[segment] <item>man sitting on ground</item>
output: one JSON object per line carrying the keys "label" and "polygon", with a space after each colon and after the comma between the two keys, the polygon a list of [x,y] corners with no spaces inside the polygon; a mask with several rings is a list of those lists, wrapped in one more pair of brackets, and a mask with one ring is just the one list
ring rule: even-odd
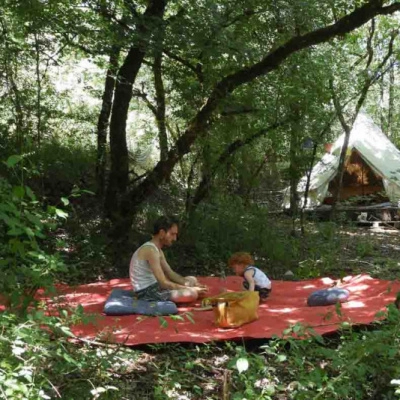
{"label": "man sitting on ground", "polygon": [[130,279],[137,299],[153,301],[172,301],[176,303],[182,303],[197,301],[198,296],[207,292],[207,288],[199,283],[195,277],[183,277],[171,269],[165,258],[162,248],[171,246],[177,240],[178,230],[178,220],[173,217],[164,217],[159,218],[154,224],[153,235],[152,239],[141,246],[136,250],[131,259],[130,266]]}

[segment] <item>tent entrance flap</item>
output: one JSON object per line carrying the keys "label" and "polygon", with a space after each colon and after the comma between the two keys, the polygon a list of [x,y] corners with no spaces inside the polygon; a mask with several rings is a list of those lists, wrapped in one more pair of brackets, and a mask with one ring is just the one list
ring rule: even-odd
{"label": "tent entrance flap", "polygon": [[[347,200],[354,197],[373,196],[377,202],[385,202],[389,201],[389,197],[385,193],[385,187],[381,176],[372,169],[357,150],[353,148],[350,155],[347,159],[345,165],[345,170],[343,176],[342,188],[340,198],[342,200]],[[332,201],[337,192],[339,185],[339,177],[338,174],[330,181],[327,194],[323,201],[324,204],[332,204]]]}

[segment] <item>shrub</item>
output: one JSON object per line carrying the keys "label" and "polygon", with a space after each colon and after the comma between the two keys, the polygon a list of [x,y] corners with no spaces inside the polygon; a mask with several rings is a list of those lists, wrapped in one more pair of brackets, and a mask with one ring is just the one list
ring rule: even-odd
{"label": "shrub", "polygon": [[[0,287],[1,301],[8,306],[6,310],[0,313],[0,355],[0,398],[9,399],[39,399],[62,398],[75,399],[96,398],[105,393],[115,391],[113,373],[125,368],[124,357],[132,359],[132,353],[125,349],[97,348],[85,343],[76,344],[70,341],[74,336],[70,330],[71,324],[88,321],[81,308],[74,310],[59,310],[59,316],[48,316],[45,307],[34,302],[34,294],[39,287],[51,292],[58,276],[67,270],[59,253],[51,251],[52,246],[47,245],[53,240],[49,234],[56,228],[58,219],[64,219],[68,216],[64,211],[53,206],[43,207],[29,187],[25,185],[22,178],[19,185],[11,185],[6,179],[0,179],[0,238],[1,273]],[[24,169],[22,156],[11,156],[5,163],[14,177],[21,177]]]}

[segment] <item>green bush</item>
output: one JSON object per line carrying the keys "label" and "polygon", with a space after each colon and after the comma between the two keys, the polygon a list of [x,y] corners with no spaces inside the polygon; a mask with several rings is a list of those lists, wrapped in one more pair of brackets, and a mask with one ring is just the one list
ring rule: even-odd
{"label": "green bush", "polygon": [[[132,353],[126,349],[102,347],[94,347],[89,344],[78,342],[70,330],[71,325],[79,322],[84,323],[89,320],[81,308],[74,310],[59,310],[59,316],[49,316],[44,304],[37,304],[34,300],[34,294],[39,287],[47,291],[54,291],[54,284],[59,276],[66,271],[66,266],[58,253],[51,250],[54,246],[48,244],[57,240],[53,236],[58,220],[67,218],[67,213],[61,209],[51,206],[44,208],[30,188],[20,178],[20,184],[12,185],[5,179],[0,179],[0,260],[1,275],[0,286],[1,302],[6,305],[6,310],[0,313],[0,399],[47,399],[54,398],[79,399],[114,398],[117,389],[113,384],[115,372],[124,370],[127,361],[132,358]],[[16,181],[24,174],[23,156],[11,156],[5,164]],[[68,205],[68,199],[62,198],[63,203]]]}
{"label": "green bush", "polygon": [[0,352],[2,356],[0,362],[0,399],[25,399],[29,400],[59,398],[68,399],[95,399],[100,398],[119,399],[118,389],[115,385],[116,381],[115,374],[124,372],[129,364],[134,360],[135,354],[127,348],[116,348],[98,347],[83,343],[76,343],[69,341],[74,337],[69,328],[70,324],[85,318],[79,308],[71,316],[65,311],[61,313],[60,317],[46,316],[44,312],[37,310],[31,311],[23,318],[7,312],[0,314],[0,324],[2,328],[0,335]]}
{"label": "green bush", "polygon": [[[234,374],[233,379],[235,391],[232,398],[249,399],[273,399],[275,394],[285,394],[286,398],[299,400],[335,399],[339,400],[354,399],[393,399],[400,394],[400,379],[400,355],[399,351],[400,339],[399,331],[400,325],[400,312],[394,305],[390,305],[385,312],[378,315],[380,322],[376,322],[375,330],[354,329],[347,323],[343,323],[339,339],[330,340],[317,335],[299,323],[284,331],[285,338],[277,338],[262,346],[263,352],[259,354],[246,352],[243,348],[239,348],[237,356],[232,358],[229,364]],[[336,310],[340,314],[340,307]]]}
{"label": "green bush", "polygon": [[72,191],[73,187],[78,187],[95,191],[95,179],[94,179],[96,160],[96,147],[87,141],[79,140],[73,137],[62,140],[54,139],[44,143],[41,147],[30,154],[29,159],[32,164],[35,165],[38,171],[38,175],[31,180],[34,187],[44,196],[48,197],[53,204],[57,200],[62,196],[66,196]]}
{"label": "green bush", "polygon": [[274,275],[278,275],[283,272],[298,258],[298,242],[290,236],[285,228],[284,224],[278,225],[265,208],[254,205],[247,205],[238,197],[233,196],[229,198],[223,198],[213,203],[205,203],[200,205],[195,214],[191,216],[189,223],[181,232],[180,241],[171,250],[171,259],[174,259],[174,265],[182,265],[182,254],[190,254],[190,258],[195,260],[197,271],[204,274],[205,270],[209,273],[225,273],[227,260],[232,253],[238,251],[245,251],[251,253],[255,258],[256,263]]}
{"label": "green bush", "polygon": [[[1,259],[0,264],[3,278],[0,283],[0,293],[7,298],[11,305],[19,305],[21,299],[26,300],[25,307],[27,307],[36,289],[40,287],[50,288],[57,273],[65,270],[65,266],[57,253],[48,254],[44,249],[44,240],[50,232],[56,228],[58,219],[68,216],[62,209],[50,206],[44,211],[32,190],[22,182],[18,185],[10,185],[6,179],[0,179],[0,232],[1,242],[0,249]],[[24,168],[22,164],[23,158],[19,156],[11,156],[6,163],[12,174],[19,175],[17,170]]]}

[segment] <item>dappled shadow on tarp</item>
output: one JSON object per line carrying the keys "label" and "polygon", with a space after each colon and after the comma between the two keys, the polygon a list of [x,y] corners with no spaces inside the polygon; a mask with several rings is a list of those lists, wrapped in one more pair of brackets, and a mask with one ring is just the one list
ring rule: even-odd
{"label": "dappled shadow on tarp", "polygon": [[[58,296],[49,296],[39,291],[36,297],[44,300],[49,306],[50,312],[56,312],[58,307],[74,307],[81,305],[86,312],[94,315],[93,322],[72,327],[72,331],[79,337],[90,340],[94,339],[132,345],[169,342],[190,342],[203,343],[212,341],[242,338],[270,338],[274,335],[280,335],[288,326],[299,322],[313,328],[319,335],[337,330],[341,322],[347,321],[354,324],[367,324],[373,322],[377,313],[394,300],[400,288],[400,281],[393,282],[374,279],[367,275],[359,275],[336,281],[328,278],[292,282],[284,281],[273,281],[272,292],[268,300],[259,306],[259,320],[235,329],[220,329],[214,325],[214,316],[212,311],[194,311],[191,315],[195,324],[185,317],[185,312],[191,311],[192,307],[179,307],[183,321],[175,320],[170,317],[163,317],[168,326],[162,326],[160,318],[133,315],[113,317],[102,314],[105,301],[113,288],[130,289],[129,279],[119,279],[74,287],[58,286]],[[307,307],[307,297],[316,290],[335,286],[350,290],[349,302],[342,304],[340,318],[336,312],[335,306]],[[229,277],[223,280],[212,277],[204,277],[199,280],[210,287],[210,296],[220,293],[222,287],[231,291],[241,290],[242,279],[237,277]]]}

